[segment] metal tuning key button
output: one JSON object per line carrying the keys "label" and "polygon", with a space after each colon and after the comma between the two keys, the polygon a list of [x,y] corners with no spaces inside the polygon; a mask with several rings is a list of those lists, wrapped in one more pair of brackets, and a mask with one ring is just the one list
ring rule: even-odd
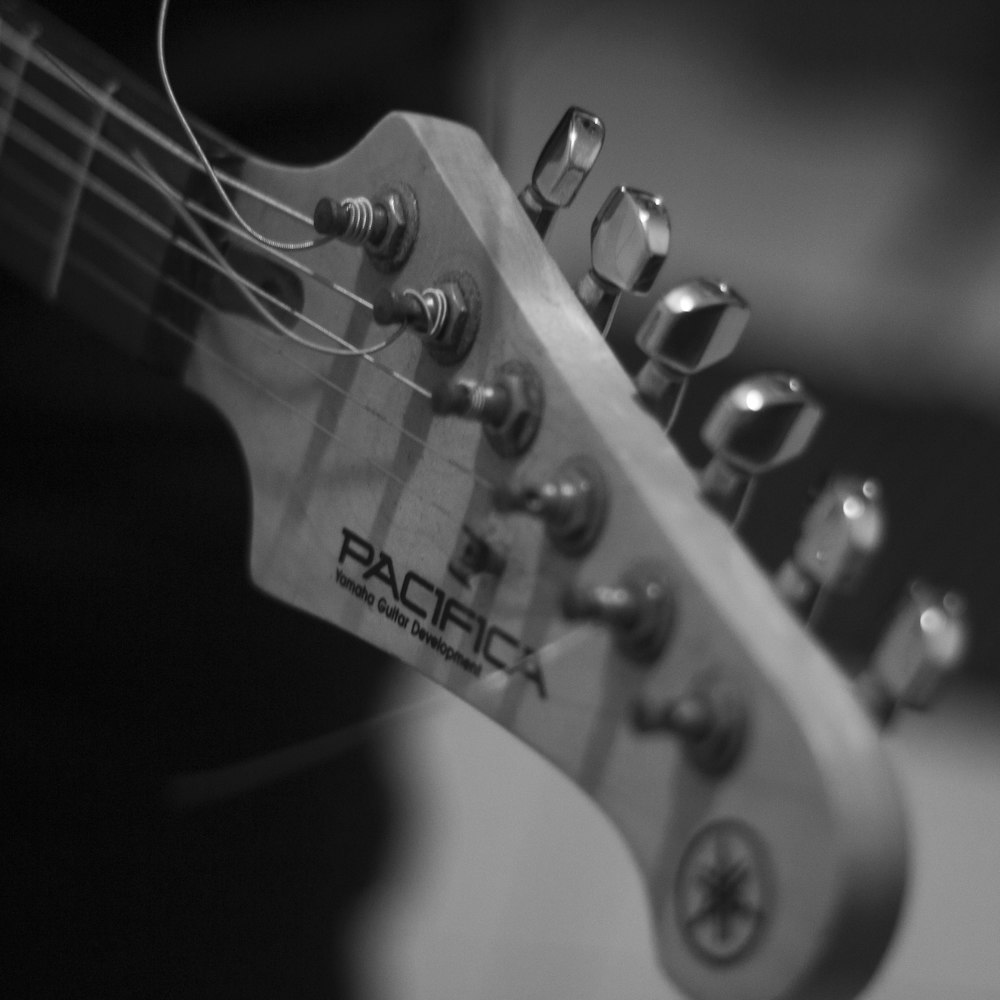
{"label": "metal tuning key button", "polygon": [[648,662],[656,659],[664,649],[673,629],[674,617],[674,596],[665,574],[659,567],[640,566],[632,570],[617,585],[573,586],[566,592],[563,602],[563,614],[570,620],[590,620],[612,628],[618,648],[629,657],[640,662]]}
{"label": "metal tuning key button", "polygon": [[747,303],[737,292],[722,282],[698,279],[678,285],[659,299],[636,334],[636,344],[648,359],[636,377],[636,388],[641,399],[668,431],[675,416],[686,380],[692,375],[720,362],[734,350],[748,322],[750,313]]}
{"label": "metal tuning key button", "polygon": [[582,555],[595,545],[605,521],[608,502],[608,493],[604,475],[595,463],[584,457],[577,457],[563,464],[550,479],[538,484],[526,484],[499,487],[494,493],[495,509],[501,513],[523,513],[537,517],[545,523],[548,536],[555,547],[567,555]]}
{"label": "metal tuning key button", "polygon": [[540,236],[544,239],[558,210],[571,204],[594,164],[603,146],[605,131],[603,123],[597,116],[577,107],[570,107],[563,116],[542,150],[534,169],[531,183],[522,190],[519,200]]}
{"label": "metal tuning key button", "polygon": [[799,379],[790,375],[770,373],[756,376],[737,384],[717,402],[702,430],[702,439],[714,455],[701,473],[701,488],[704,499],[728,520],[738,524],[744,510],[750,485],[755,477],[784,464],[799,456],[811,441],[822,418],[822,408],[809,394]]}
{"label": "metal tuning key button", "polygon": [[918,581],[911,584],[893,620],[884,633],[873,655],[871,665],[857,678],[858,694],[882,725],[890,721],[900,706],[922,710],[931,705],[944,683],[961,666],[969,640],[965,601],[955,592],[944,592]]}
{"label": "metal tuning key button", "polygon": [[822,592],[846,593],[855,589],[863,575],[883,546],[886,533],[886,522],[881,488],[877,480],[843,476],[835,478],[812,505],[805,518],[801,535],[791,555],[779,569],[775,581],[777,589],[788,605],[808,620]]}
{"label": "metal tuning key button", "polygon": [[623,186],[613,190],[595,217],[591,232],[591,269],[577,284],[577,296],[603,336],[607,336],[616,306],[623,291],[642,295],[650,290],[668,253],[671,235],[669,217],[661,198],[645,192]]}
{"label": "metal tuning key button", "polygon": [[503,457],[513,457],[524,453],[532,444],[541,422],[544,404],[544,394],[541,381],[530,364],[514,360],[504,363],[489,382],[482,383],[461,379],[439,385],[432,391],[431,404],[433,412],[439,415],[451,415],[481,423],[486,437],[494,449]]}

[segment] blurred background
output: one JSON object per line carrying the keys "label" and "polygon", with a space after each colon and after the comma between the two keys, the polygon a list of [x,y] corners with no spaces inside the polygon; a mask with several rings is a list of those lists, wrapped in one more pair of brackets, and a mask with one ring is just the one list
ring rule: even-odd
{"label": "blurred background", "polygon": [[[11,893],[30,996],[58,996],[87,987],[122,996],[445,998],[668,996],[654,964],[639,884],[612,830],[546,768],[479,719],[357,643],[256,594],[245,581],[246,495],[236,446],[217,417],[6,282],[1,422],[8,462],[2,499],[7,687],[3,702]],[[700,464],[699,425],[718,394],[741,375],[767,366],[795,370],[827,405],[827,421],[808,457],[761,486],[746,525],[747,542],[767,569],[784,559],[813,489],[836,470],[880,477],[891,524],[887,551],[856,598],[832,601],[820,634],[847,663],[863,663],[908,579],[918,575],[967,594],[974,638],[965,676],[932,716],[906,719],[888,738],[913,807],[915,883],[897,942],[871,997],[994,997],[1000,887],[996,585],[1000,436],[1000,191],[997,184],[1000,11],[966,0],[946,4],[753,2],[465,3],[173,0],[167,58],[184,106],[254,152],[287,162],[320,162],[345,152],[387,111],[400,108],[461,119],[477,127],[516,189],[566,105],[578,103],[606,119],[606,149],[573,208],[558,218],[550,246],[571,280],[587,268],[589,221],[612,185],[628,183],[663,193],[674,221],[674,245],[656,291],[698,274],[729,280],[752,304],[751,326],[732,361],[692,383],[678,427],[683,451]],[[156,794],[171,775],[220,765],[358,724],[408,700],[428,703],[408,720],[367,728],[324,765],[242,798],[181,814],[164,810]],[[79,6],[64,0],[46,6],[150,81],[155,79],[155,2]],[[651,302],[631,299],[620,308],[612,338],[628,367],[637,363],[630,341]]]}

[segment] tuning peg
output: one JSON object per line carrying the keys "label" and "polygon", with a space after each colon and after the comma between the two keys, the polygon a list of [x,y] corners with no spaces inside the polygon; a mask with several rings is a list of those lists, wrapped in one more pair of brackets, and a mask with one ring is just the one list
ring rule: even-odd
{"label": "tuning peg", "polygon": [[570,205],[597,159],[603,145],[605,134],[603,122],[595,115],[577,107],[569,107],[543,148],[534,169],[531,183],[522,190],[519,200],[539,234],[544,240],[557,210]]}
{"label": "tuning peg", "polygon": [[673,592],[662,571],[656,567],[641,566],[629,572],[618,585],[573,586],[564,594],[563,611],[568,620],[587,620],[606,625],[614,631],[618,647],[633,659],[648,661],[655,659],[663,649],[672,631],[674,618]]}
{"label": "tuning peg", "polygon": [[636,376],[636,386],[639,396],[668,431],[676,412],[688,377],[721,361],[733,351],[749,319],[749,307],[741,295],[722,282],[698,279],[677,286],[658,300],[636,335],[636,344],[649,358]]}
{"label": "tuning peg", "polygon": [[479,329],[481,313],[481,298],[477,283],[467,272],[459,271],[445,274],[438,283],[421,291],[413,288],[393,289],[382,287],[375,292],[372,303],[372,319],[377,325],[407,327],[424,339],[429,354],[442,364],[455,364],[463,359],[472,347]]}
{"label": "tuning peg", "polygon": [[530,446],[540,426],[544,403],[544,394],[541,380],[531,366],[524,362],[513,360],[502,364],[492,379],[486,382],[457,379],[435,387],[431,396],[431,408],[435,414],[456,416],[481,423],[486,437],[497,452],[507,458],[523,454]]}
{"label": "tuning peg", "polygon": [[870,666],[858,679],[858,692],[880,723],[889,723],[899,706],[922,710],[932,703],[944,682],[960,667],[968,644],[968,629],[964,599],[954,592],[943,592],[920,581],[911,584],[894,619],[886,630],[876,649]]}
{"label": "tuning peg", "polygon": [[387,272],[398,270],[407,260],[415,242],[419,223],[419,212],[415,194],[407,185],[382,188],[373,198],[358,196],[337,200],[321,196],[314,209],[313,224],[316,232],[330,239],[336,239],[350,245],[364,246],[376,267]]}
{"label": "tuning peg", "polygon": [[786,463],[802,453],[813,437],[822,417],[822,408],[807,392],[798,377],[769,372],[740,382],[720,399],[710,414],[702,430],[702,439],[714,455],[701,473],[701,487],[704,498],[726,518],[738,525],[753,478]]}
{"label": "tuning peg", "polygon": [[537,517],[545,523],[548,535],[553,544],[566,554],[577,555],[584,553],[595,543],[605,520],[607,505],[607,489],[604,475],[596,464],[581,456],[567,462],[549,479],[540,483],[531,483],[500,487],[494,491],[494,505],[500,513],[520,512]]}
{"label": "tuning peg", "polygon": [[639,734],[667,734],[678,738],[683,742],[690,762],[707,774],[718,776],[731,768],[736,761],[744,744],[747,727],[746,701],[734,686],[716,678],[699,680],[691,689],[676,697],[656,704],[643,700],[637,701],[632,708],[631,724]]}
{"label": "tuning peg", "polygon": [[827,591],[848,592],[856,587],[860,578],[884,543],[886,529],[881,487],[875,479],[862,480],[856,477],[837,477],[821,494],[805,516],[802,532],[792,554],[780,568],[776,577],[776,587],[786,602],[805,618],[809,618],[821,593]]}
{"label": "tuning peg", "polygon": [[591,231],[592,268],[578,283],[577,296],[602,334],[606,336],[622,291],[642,294],[649,291],[667,255],[670,239],[670,224],[668,214],[661,198],[642,191],[622,186],[613,190],[595,217]]}

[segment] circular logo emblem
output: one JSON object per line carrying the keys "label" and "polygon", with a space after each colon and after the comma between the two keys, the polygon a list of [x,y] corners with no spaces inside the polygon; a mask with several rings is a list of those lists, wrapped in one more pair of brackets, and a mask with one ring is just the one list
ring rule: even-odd
{"label": "circular logo emblem", "polygon": [[690,948],[703,959],[714,964],[726,964],[745,959],[758,941],[765,925],[770,904],[770,891],[765,852],[758,836],[745,824],[732,820],[719,820],[703,828],[689,844],[682,858],[677,878],[676,893],[677,920],[683,935]]}

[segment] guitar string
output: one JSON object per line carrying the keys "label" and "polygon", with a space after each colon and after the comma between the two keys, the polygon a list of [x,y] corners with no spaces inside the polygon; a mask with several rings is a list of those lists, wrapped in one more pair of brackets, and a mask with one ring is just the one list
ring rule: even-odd
{"label": "guitar string", "polygon": [[[238,222],[238,227],[228,223],[227,227],[251,241],[263,251],[276,253],[280,242],[269,240],[246,225],[245,221],[233,207],[232,202],[221,187],[221,179],[266,205],[297,221],[312,225],[310,217],[213,167],[198,145],[199,156],[194,156],[120,105],[106,92],[97,93],[90,83],[48,52],[31,48],[20,49],[12,44],[11,50],[21,55],[25,64],[36,67],[54,78],[56,74],[41,64],[43,59],[67,79],[89,100],[99,105],[111,119],[129,126],[199,172],[203,173],[222,194],[223,200]],[[400,330],[381,343],[363,349],[347,344],[342,352],[329,349],[312,348],[324,353],[363,356],[375,353],[388,347],[405,327],[401,323]],[[372,304],[341,284],[323,279],[303,267],[303,270],[335,292],[371,310]],[[286,244],[288,249],[303,249],[329,242],[326,237],[309,244]],[[190,135],[190,127],[181,113],[181,123]],[[15,84],[21,81],[17,76]]]}
{"label": "guitar string", "polygon": [[[364,462],[395,483],[428,507],[434,509],[454,525],[462,523],[453,513],[433,500],[421,496],[409,482],[372,459],[370,455],[342,438],[264,384],[257,381],[249,373],[161,315],[152,317],[158,326],[183,340],[263,393],[295,417],[307,423],[334,443],[354,453]],[[559,668],[572,669],[575,662],[564,660],[565,647],[591,631],[591,625],[584,623],[571,626],[531,654],[504,670],[498,670],[473,685],[473,690],[486,695],[502,693],[514,679],[528,674],[527,668],[534,662],[542,662],[549,677]],[[110,278],[86,258],[72,251],[68,258],[91,280],[103,286],[141,315],[146,315],[146,306],[121,283]],[[582,717],[593,717],[611,720],[619,717],[586,703],[550,691],[546,698],[552,705],[571,710]],[[14,210],[6,203],[0,203],[0,211],[26,234],[34,235],[39,243],[45,245],[46,233],[34,221]],[[174,290],[192,297],[210,312],[213,307],[179,282],[171,280],[170,285]],[[155,275],[155,268],[145,261],[146,270]],[[556,652],[562,662],[553,662]]]}
{"label": "guitar string", "polygon": [[161,0],[157,24],[156,41],[157,62],[164,91],[178,122],[184,131],[216,191],[238,224],[261,245],[287,251],[298,251],[311,249],[329,240],[325,237],[314,238],[306,241],[288,242],[275,240],[258,231],[245,220],[229,197],[189,123],[173,91],[166,63],[165,48],[165,32],[169,0]]}
{"label": "guitar string", "polygon": [[[110,118],[130,128],[181,162],[199,172],[203,172],[204,168],[196,156],[128,108],[113,96],[108,98],[101,94]],[[93,85],[50,52],[35,45],[37,37],[29,39],[14,32],[14,36],[18,41],[28,43],[21,47],[7,40],[8,47],[25,61],[25,67],[32,66],[54,78],[58,75],[67,79],[90,100],[96,100]],[[220,168],[214,168],[217,177],[230,187],[297,222],[312,228],[313,220],[311,216],[244,181]]]}
{"label": "guitar string", "polygon": [[[99,180],[88,176],[84,183],[88,189],[156,235],[207,266],[244,286],[258,296],[321,332],[324,328],[299,311],[292,309],[276,296],[231,269],[224,269],[197,247],[182,238],[176,238],[167,227]],[[391,429],[401,433],[420,446],[433,453],[459,472],[471,477],[481,488],[495,490],[498,483],[453,458],[423,438],[391,420],[370,404],[362,401],[347,390],[296,358],[294,363],[310,376],[370,413]],[[30,149],[57,169],[70,173],[76,165],[20,122],[13,120],[9,131],[10,137]],[[61,207],[55,199],[41,190],[36,179],[17,170],[14,163],[7,161],[0,168],[17,177],[18,182],[56,211]],[[367,361],[389,374],[408,388],[426,397],[430,391],[364,353],[357,358]],[[131,248],[117,241],[116,247],[124,252]],[[86,224],[86,230],[93,232],[95,227]],[[84,225],[85,220],[78,218],[77,225]]]}
{"label": "guitar string", "polygon": [[429,696],[398,706],[382,709],[370,717],[323,734],[217,767],[175,774],[167,780],[163,793],[165,804],[174,809],[189,809],[234,798],[291,777],[336,759],[355,747],[375,738],[386,725],[398,726],[414,717],[422,718],[450,703],[450,691],[440,688]]}
{"label": "guitar string", "polygon": [[[175,776],[167,787],[166,796],[172,804],[182,807],[190,807],[209,800],[238,794],[320,763],[345,751],[351,743],[355,742],[386,722],[395,722],[398,715],[413,713],[441,703],[444,693],[394,711],[390,710],[363,722],[306,742],[272,752],[263,756],[211,771]],[[481,692],[501,692],[506,690],[513,677],[523,672],[529,662],[547,660],[546,667],[551,673],[553,667],[552,654],[584,631],[584,626],[577,626],[553,640],[527,658],[509,668],[510,672],[496,671],[477,685]],[[245,223],[219,184],[214,170],[198,144],[174,99],[161,61],[165,88],[183,126],[196,148],[203,164],[218,192],[242,227],[267,250],[308,248],[324,241],[298,245],[286,244],[264,238]],[[184,198],[163,181],[147,163],[140,163],[142,169],[153,181],[176,210],[182,211],[185,207],[210,219],[241,238],[246,238],[245,234],[227,220],[216,215],[197,203]],[[253,289],[255,293],[270,300],[273,304],[335,337],[304,316],[288,308],[281,301],[255,286],[237,273],[223,261],[221,270],[232,280]],[[290,266],[296,267],[315,280],[363,305],[368,305],[365,301],[348,290],[331,282],[283,254],[275,253]],[[188,340],[197,348],[213,356],[217,362],[225,364],[244,378],[249,378],[243,370],[230,364],[180,329],[166,322],[163,317],[156,317],[156,322],[177,336]],[[594,706],[561,697],[553,698],[549,695],[550,702],[563,708],[575,709],[583,717],[609,717],[607,713],[594,710]],[[327,428],[314,421],[279,396],[258,385],[265,392],[301,419],[306,420],[336,443],[350,447]],[[350,393],[319,375],[304,365],[286,356],[301,368],[377,418],[387,422],[382,414],[352,397]],[[107,281],[106,276],[92,268],[73,252],[72,257],[77,267],[90,272],[92,279],[98,280],[120,297],[124,297],[125,289]],[[124,168],[142,176],[128,159],[114,145],[99,139],[98,148]],[[399,373],[378,364],[370,355],[375,348],[370,348],[366,351],[358,350],[352,352],[408,385],[412,390],[421,391],[421,387],[415,385]],[[234,186],[306,222],[306,217],[241,183]],[[211,266],[214,262],[197,253],[196,249],[168,232],[169,243],[190,254],[195,255]],[[191,298],[198,299],[201,306],[210,312],[211,304],[195,295],[192,290],[172,279],[169,284],[177,291]],[[364,459],[386,476],[406,488],[407,483],[364,455]],[[460,471],[470,473],[483,485],[493,486],[473,471],[466,469],[447,456],[441,456]],[[87,227],[92,235],[99,236],[108,247],[115,242],[107,232],[98,233],[97,228],[88,223]],[[404,428],[396,426],[397,430],[427,447],[427,442],[422,441]],[[198,228],[185,213],[185,223],[199,235]],[[145,311],[142,303],[132,299],[131,305],[141,313]],[[50,119],[61,117],[64,128],[71,116],[50,114]],[[446,518],[453,519],[449,511],[431,502]],[[141,211],[134,205],[130,211],[119,208],[136,218]],[[147,224],[156,222],[147,216],[137,221]],[[144,260],[145,268],[156,276],[156,270]],[[249,302],[256,307],[263,308],[246,292]],[[159,144],[170,151],[170,144],[164,138]],[[165,0],[161,9],[161,20],[168,6]],[[402,328],[385,343],[390,343],[402,332]],[[12,115],[7,115],[7,126],[14,124]],[[126,246],[118,240],[118,250],[128,250]],[[95,185],[85,182],[86,187],[93,191]],[[45,234],[39,232],[40,240],[44,244]],[[0,74],[7,75],[6,70],[0,66]],[[25,100],[23,92],[17,95],[18,99]],[[27,220],[19,219],[24,229]],[[162,227],[154,225],[152,230],[159,231]],[[67,74],[68,67],[58,67]],[[22,91],[35,91],[29,86]],[[28,58],[41,68],[39,62]],[[47,101],[43,95],[38,95],[43,101]],[[52,59],[48,53],[43,53],[47,58]],[[226,178],[231,184],[234,178]]]}
{"label": "guitar string", "polygon": [[[135,151],[130,157],[113,144],[87,131],[79,120],[65,114],[51,101],[29,85],[20,88],[25,96],[21,102],[77,138],[90,143],[94,149],[168,198],[173,208],[180,213],[186,208],[255,247],[257,243],[237,226],[191,199],[185,199],[182,194],[164,181],[149,164],[137,161]],[[429,391],[371,356],[388,347],[406,331],[404,323],[380,343],[366,347],[356,347],[330,330],[301,314],[296,317],[312,326],[315,330],[346,348],[338,350],[302,341],[294,331],[274,323],[273,317],[266,317],[266,321],[277,328],[280,333],[320,353],[351,357],[365,357],[386,373],[427,398],[431,395]],[[369,310],[372,305],[360,296],[326,279],[296,259],[262,246],[261,251],[280,260],[328,289],[339,292]],[[39,137],[34,151],[52,161],[56,155],[63,160],[66,173],[72,176],[78,166],[53,146]],[[217,262],[235,282],[246,283],[223,258]],[[89,178],[82,183],[93,191],[100,182],[90,183]],[[51,153],[37,148],[42,142]],[[197,227],[188,221],[189,228],[197,233]],[[0,67],[0,81],[7,74]],[[108,200],[108,189],[104,187],[102,194]]]}
{"label": "guitar string", "polygon": [[[201,167],[187,152],[113,100],[106,102],[111,106],[108,110],[116,119],[148,137],[162,148],[197,170]],[[309,217],[244,183],[238,178],[231,177],[220,171],[219,173],[231,186],[284,213],[300,221],[311,224]],[[428,443],[402,428],[391,424],[382,414],[354,398],[345,390],[324,378],[307,366],[285,355],[283,360],[290,361],[307,372],[312,377],[322,382],[368,412],[425,447],[430,447]],[[241,231],[226,220],[216,215],[197,203],[184,198],[177,192],[170,190],[171,201],[175,200],[225,228],[241,238],[247,238]],[[279,403],[301,418],[309,422],[332,440],[351,449],[347,442],[339,440],[328,428],[318,424],[306,415],[300,412],[290,403],[258,384],[258,386],[274,398]],[[101,151],[127,169],[149,181],[149,177],[142,171],[136,171],[134,166],[118,148],[100,139]],[[296,267],[315,280],[358,301],[358,297],[353,295],[350,291],[334,285],[314,272],[283,254],[273,253],[292,267]],[[82,89],[87,97],[93,101],[93,96],[87,88],[89,84],[81,78],[74,79],[76,74],[45,51],[40,49],[40,54],[54,65]],[[469,474],[478,480],[479,484],[491,489],[496,485],[475,472],[460,465],[448,456],[441,454],[440,457],[463,473]],[[208,351],[204,345],[171,324],[166,324],[162,317],[156,317],[158,325],[167,325],[173,334],[188,340],[203,351]],[[293,312],[279,300],[254,286],[240,275],[230,275],[252,288],[258,294],[270,299],[273,304],[287,312]],[[364,352],[359,351],[357,355],[373,363],[387,374],[399,378],[418,392],[421,388],[410,383],[401,374],[385,368]],[[105,276],[95,271],[82,261],[77,254],[72,254],[76,264],[86,270],[90,271],[92,276],[108,287]],[[573,628],[536,652],[534,656],[540,656],[547,650],[561,644],[564,639],[578,631]],[[45,69],[34,55],[34,51],[26,53],[22,51],[18,53],[39,69]],[[580,711],[587,714],[593,714],[590,705],[575,705],[571,702],[559,699],[567,707],[576,707]],[[451,513],[432,501],[423,501],[434,507],[449,520],[456,521]],[[50,104],[48,116],[53,119],[62,118],[55,124],[62,124],[65,128],[67,116],[58,113],[54,114]],[[194,296],[192,291],[184,286],[172,281],[175,290],[190,297]],[[189,253],[197,254],[197,249],[184,241],[180,241],[180,248]],[[383,474],[395,479],[402,486],[407,486],[406,482],[385,469],[379,469]],[[214,310],[212,304],[200,298],[199,304],[209,311]],[[124,294],[124,289],[114,286],[109,289],[121,296]],[[529,661],[523,661],[510,669],[515,673]],[[144,311],[143,304],[133,301],[132,305],[140,312]],[[255,381],[240,369],[236,368],[237,373],[242,377]],[[148,224],[155,221],[147,217],[138,221]],[[179,242],[170,236],[170,243],[177,246]],[[4,68],[0,66],[0,74],[8,75]],[[119,244],[119,249],[129,250],[124,244]],[[109,244],[113,241],[105,235],[105,242]],[[228,363],[216,356],[216,360],[224,364]],[[205,262],[211,265],[212,261],[202,257]],[[35,108],[45,115],[45,109]],[[96,235],[95,227],[90,226],[91,231]],[[368,459],[369,463],[377,467],[377,464]],[[42,100],[46,100],[43,95],[38,95]],[[34,90],[28,86],[24,90]],[[297,317],[308,321],[307,317]],[[264,247],[265,251],[272,248]],[[23,96],[18,94],[19,100]],[[21,124],[11,121],[15,125]],[[140,211],[133,206],[135,211]]]}
{"label": "guitar string", "polygon": [[[163,792],[164,803],[173,808],[188,809],[240,796],[330,762],[357,746],[377,737],[381,729],[387,725],[397,726],[411,720],[424,721],[431,713],[453,705],[454,692],[440,684],[430,695],[403,704],[381,709],[367,718],[332,731],[216,767],[176,774],[167,779]],[[577,626],[505,671],[499,669],[471,686],[479,701],[492,695],[502,696],[513,680],[532,659],[546,659],[547,677],[551,680],[554,672],[568,664],[551,662],[554,655],[564,656],[567,647],[583,638],[584,626]],[[545,697],[550,706],[573,710],[581,717],[613,721],[618,715],[560,696],[550,689]]]}
{"label": "guitar string", "polygon": [[[361,348],[350,345],[340,348],[314,343],[303,337],[265,309],[258,297],[254,296],[244,284],[242,278],[173,190],[156,171],[139,149],[134,149],[132,156],[164,199],[215,262],[216,266],[232,283],[235,289],[262,321],[290,340],[306,348],[323,354],[341,357],[369,357],[391,346],[406,332],[407,326],[405,322],[400,322],[395,331],[376,344]],[[302,319],[331,339],[341,343],[347,343],[337,335],[299,313]],[[413,385],[427,399],[431,394]]]}
{"label": "guitar string", "polygon": [[[253,378],[246,371],[163,317],[156,316],[155,321],[170,332],[189,343],[263,392],[293,415],[306,422],[335,443],[353,452],[382,475],[391,480],[428,507],[436,510],[453,525],[461,525],[461,519],[435,501],[422,496],[409,482],[373,460],[367,452],[363,452]],[[486,695],[505,691],[514,677],[529,672],[525,669],[533,662],[543,662],[550,676],[553,669],[552,654],[557,648],[562,654],[564,645],[590,626],[578,625],[570,628],[527,657],[512,665],[505,671],[496,671],[474,686]],[[107,275],[78,254],[72,253],[70,257],[75,265],[89,277],[128,303],[140,314],[146,313],[142,301],[129,294],[124,285],[108,279]],[[547,697],[551,703],[588,717],[606,717],[604,713],[584,703],[550,693]],[[33,230],[44,246],[45,232],[22,215],[11,210],[8,204],[0,204],[0,211],[26,232]],[[173,279],[166,282],[169,287],[210,311],[213,307],[189,288]],[[107,233],[85,219],[86,229],[110,246],[116,241]],[[128,259],[138,264],[152,276],[157,278],[158,272],[153,264],[131,253]],[[262,334],[255,334],[258,340],[264,340]]]}
{"label": "guitar string", "polygon": [[[557,671],[574,668],[576,661],[564,658],[568,645],[575,645],[591,629],[586,623],[575,625],[505,670],[497,670],[472,685],[472,691],[480,696],[502,695],[516,678],[523,678],[530,663],[539,663],[544,666],[549,683]],[[264,392],[295,416],[308,423],[335,443],[349,448],[382,473],[413,493],[407,482],[381,466],[281,397],[253,380],[247,373],[163,317],[156,317],[157,323],[175,335],[185,340]],[[255,761],[246,761],[221,769],[222,774],[197,772],[181,776],[167,788],[176,805],[196,805],[216,782],[247,781],[247,769],[255,766]],[[306,746],[306,760],[300,759],[297,745],[269,753],[268,766],[280,773],[267,773],[266,781],[277,780],[305,767],[323,762],[314,754],[324,746]],[[580,717],[618,720],[618,715],[555,692],[548,688],[546,699],[550,706],[572,711]],[[144,308],[142,302],[130,296],[125,288],[116,282],[107,281],[107,275],[72,253],[76,266],[141,312]],[[346,745],[330,752],[343,730],[338,730],[310,744],[324,743],[327,758],[346,749]],[[450,512],[434,502],[421,497],[422,502],[437,509],[445,518],[455,520]],[[24,228],[30,227],[30,221],[21,216],[13,220]],[[5,205],[0,205],[0,211],[12,216]],[[433,705],[438,695],[424,701]],[[425,708],[425,703],[418,703],[413,709]],[[450,694],[455,694],[444,684],[440,685]],[[378,717],[361,726],[381,721]],[[176,290],[187,291],[178,284]],[[353,735],[347,733],[348,743]]]}
{"label": "guitar string", "polygon": [[[265,322],[290,339],[309,349],[329,355],[349,356],[374,355],[392,345],[407,329],[407,321],[401,321],[395,332],[376,344],[359,347],[346,343],[329,331],[324,331],[324,335],[342,344],[340,348],[318,345],[302,338],[261,307],[259,303],[241,287],[233,271],[232,276],[239,292],[244,295],[251,308],[258,313]],[[207,175],[227,208],[231,217],[236,219],[238,226],[234,227],[229,223],[227,227],[234,230],[260,250],[275,252],[276,248],[301,251],[330,241],[325,238],[308,243],[293,244],[270,240],[249,226],[234,206],[186,121],[171,92],[171,99],[178,118],[190,136],[198,154],[207,169]],[[224,257],[186,213],[182,197],[171,189],[137,149],[133,149],[132,156],[140,165],[147,181],[162,194],[173,200],[175,208],[185,223],[226,271],[232,270]],[[107,113],[107,102],[116,87],[97,93],[78,78],[69,77],[59,63],[53,63],[83,95],[102,109],[102,119]],[[327,282],[327,286],[372,311],[372,304],[352,291],[336,283]],[[100,147],[100,136],[89,129],[86,136],[87,148],[95,152]],[[72,131],[79,135],[79,129],[71,127]]]}
{"label": "guitar string", "polygon": [[[126,125],[196,170],[203,170],[199,162],[184,149],[111,98],[106,101],[109,117]],[[219,176],[233,187],[294,218],[311,223],[309,218],[236,178],[219,171]],[[357,299],[352,292],[328,281],[290,257],[261,246],[263,252],[270,253],[324,286],[343,295]],[[417,385],[401,374],[371,358],[362,349],[358,355],[385,374],[428,396],[430,391]],[[57,67],[59,72],[75,82],[89,99],[94,99],[88,83],[44,50],[38,50],[43,57]],[[226,220],[190,201],[183,201],[188,207],[244,239],[245,235]],[[54,77],[53,72],[33,58],[33,51],[16,50],[35,66]],[[483,478],[474,470],[462,467],[464,472],[479,479]],[[54,121],[66,127],[59,119],[66,117],[56,111]],[[130,169],[135,170],[135,165],[120,153]],[[149,179],[141,171],[136,174],[149,184]],[[108,145],[101,140],[102,148]],[[496,484],[487,484],[492,488]]]}
{"label": "guitar string", "polygon": [[[216,307],[188,286],[172,277],[163,278],[156,264],[135,253],[131,246],[116,238],[111,231],[97,225],[85,217],[78,221],[81,229],[93,236],[109,249],[119,252],[120,256],[207,312],[216,312]],[[379,411],[315,371],[299,359],[279,351],[275,339],[266,337],[257,327],[249,332],[258,343],[269,349],[273,358],[278,358],[339,394],[346,400],[395,431],[399,432],[419,445],[426,443],[415,434],[393,423]],[[0,170],[35,197],[54,209],[58,207],[57,201],[39,187],[36,181],[10,163],[2,163]],[[438,449],[429,449],[436,458],[450,465],[463,475],[469,475],[466,469]],[[74,253],[72,259],[74,264],[92,275],[99,274],[81,255]],[[317,425],[319,429],[353,451],[357,450],[335,436],[328,428]],[[179,239],[165,230],[162,234],[170,245],[180,247]],[[290,409],[307,420],[312,419],[298,410],[289,402],[280,400]],[[488,489],[494,488],[485,477],[479,477],[476,484]],[[454,522],[454,516],[432,501],[425,501],[447,515]],[[140,313],[148,312],[148,308],[134,299],[133,304]],[[41,227],[35,226],[39,240],[44,246],[45,235]],[[188,334],[180,334],[192,344],[199,344],[198,338]],[[201,255],[192,247],[193,255],[207,263],[211,263],[210,258]],[[117,291],[104,276],[100,283],[111,290]],[[267,296],[272,303],[282,308],[287,308],[278,299]],[[22,217],[19,224],[22,229],[28,229],[29,222]],[[247,377],[258,388],[268,392],[266,386]],[[391,472],[376,465],[379,471],[391,477]],[[407,486],[406,481],[396,477],[400,486]],[[14,214],[6,207],[8,216]],[[171,332],[180,333],[172,328]]]}
{"label": "guitar string", "polygon": [[[380,412],[323,376],[295,357],[278,353],[273,341],[255,328],[251,334],[285,361],[303,371],[307,376],[320,382],[378,420],[429,450],[437,457],[463,474],[472,476],[481,487],[491,490],[497,485],[480,474],[471,471],[442,451],[433,448],[423,439],[402,427],[393,423]],[[124,212],[129,213],[165,241],[210,266],[214,261],[110,189],[97,181],[99,191]],[[162,280],[157,265],[136,255],[131,247],[84,216],[77,221],[82,229],[144,270],[152,277]],[[58,199],[50,192],[42,188],[34,177],[28,175],[10,160],[0,163],[0,169],[55,212],[61,208]],[[164,283],[207,311],[214,311],[214,305],[172,277]],[[11,135],[16,140],[36,140],[41,147],[47,145],[19,122],[14,121]],[[258,293],[278,308],[290,311],[281,300],[258,288]],[[450,512],[434,503],[429,502],[454,523],[459,523]],[[93,277],[100,278],[105,287],[110,287],[105,277],[88,267]],[[197,339],[176,330],[171,331],[197,345]],[[328,428],[315,425],[323,432],[339,441]],[[299,413],[291,404],[281,400],[293,412]],[[73,260],[80,266],[80,256],[74,253]],[[140,304],[136,303],[137,312],[145,311]],[[405,480],[396,479],[401,486],[406,486]],[[40,233],[39,241],[44,243],[44,235]],[[26,220],[22,220],[22,228],[27,228]],[[391,475],[388,470],[380,469],[384,474]],[[302,413],[303,419],[312,420]]]}

